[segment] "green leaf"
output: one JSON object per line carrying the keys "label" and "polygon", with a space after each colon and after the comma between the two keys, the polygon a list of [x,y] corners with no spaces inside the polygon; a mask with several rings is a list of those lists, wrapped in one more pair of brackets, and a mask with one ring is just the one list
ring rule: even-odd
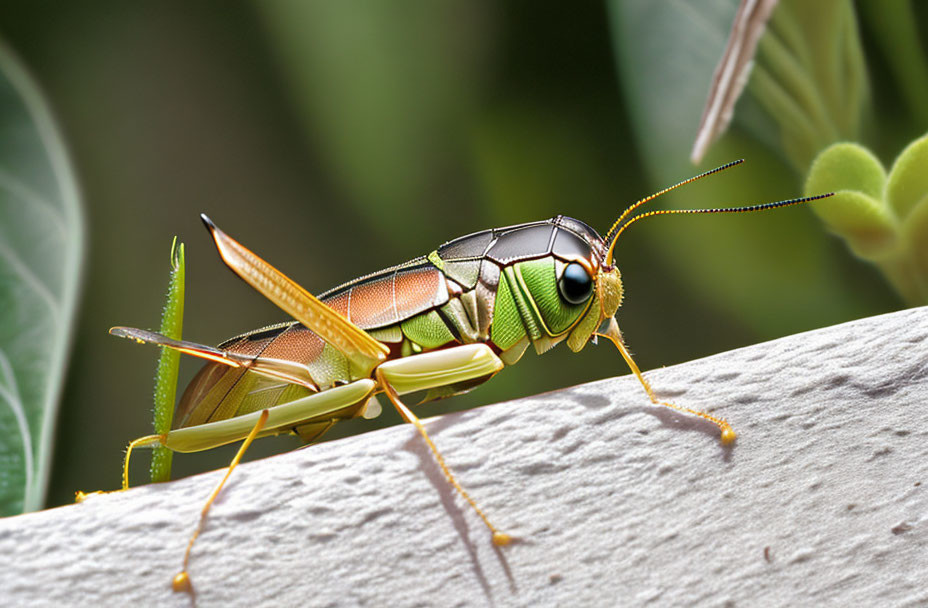
{"label": "green leaf", "polygon": [[886,190],[886,202],[897,213],[902,223],[902,232],[908,255],[898,264],[904,268],[896,273],[906,278],[897,282],[899,290],[911,304],[928,304],[928,170],[928,134],[916,140],[906,147],[896,160],[888,178]]}
{"label": "green leaf", "polygon": [[[170,431],[172,427],[180,359],[180,351],[162,347],[157,368],[154,392],[154,418],[153,425],[155,434],[164,434]],[[178,245],[175,236],[171,252],[171,271],[168,290],[160,327],[160,334],[176,340],[182,340],[185,282],[185,250],[183,242]],[[154,447],[152,454],[150,471],[152,482],[170,481],[173,451],[165,447]]]}
{"label": "green leaf", "polygon": [[898,243],[898,224],[892,212],[883,202],[883,192],[887,180],[885,170],[877,158],[866,148],[854,143],[840,143],[829,147],[818,156],[813,164],[806,182],[805,194],[809,196],[835,191],[835,196],[815,203],[812,208],[832,231],[844,238],[854,253],[860,257],[871,260],[877,260],[893,253]]}
{"label": "green leaf", "polygon": [[[782,0],[774,11],[766,32],[760,40],[754,66],[747,89],[752,100],[765,109],[780,128],[780,146],[798,171],[805,171],[820,150],[837,140],[858,138],[863,117],[869,105],[869,80],[863,56],[853,4],[850,0]],[[742,122],[749,130],[753,130],[753,124]]]}
{"label": "green leaf", "polygon": [[[911,212],[903,228],[904,234],[911,249],[908,272],[911,279],[906,286],[906,298],[914,305],[923,305],[928,303],[928,200],[924,199]],[[916,294],[911,296],[909,292]]]}
{"label": "green leaf", "polygon": [[821,152],[812,165],[805,186],[805,195],[812,195],[849,190],[856,191],[878,200],[882,199],[887,177],[886,172],[881,162],[867,149],[855,143],[838,143]]}
{"label": "green leaf", "polygon": [[854,253],[860,257],[871,260],[879,259],[893,252],[897,244],[897,225],[880,200],[856,191],[842,191],[827,199],[817,201],[813,208],[831,230],[844,238]]}
{"label": "green leaf", "polygon": [[904,227],[904,233],[913,250],[912,263],[916,268],[921,296],[917,303],[923,304],[928,302],[928,199],[923,198],[921,202],[911,210]]}
{"label": "green leaf", "polygon": [[905,221],[915,207],[928,197],[928,134],[914,141],[905,148],[897,158],[891,170],[886,187],[886,202],[895,212],[899,219]]}
{"label": "green leaf", "polygon": [[833,191],[838,194],[815,204],[814,208],[831,230],[841,236],[855,254],[876,264],[887,280],[909,304],[918,305],[928,303],[928,176],[925,171],[928,161],[928,135],[912,142],[898,157],[887,177],[880,163],[870,151],[857,144],[848,143],[836,144],[823,151],[812,165],[806,184],[806,195]]}
{"label": "green leaf", "polygon": [[0,514],[9,515],[42,507],[49,473],[56,416],[77,300],[79,274],[83,252],[83,230],[78,191],[60,135],[43,98],[34,83],[5,45],[0,44]]}

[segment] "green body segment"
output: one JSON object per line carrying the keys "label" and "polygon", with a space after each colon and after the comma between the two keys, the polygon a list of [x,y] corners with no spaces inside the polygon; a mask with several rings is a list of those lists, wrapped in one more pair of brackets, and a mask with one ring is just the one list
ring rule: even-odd
{"label": "green body segment", "polygon": [[571,328],[587,308],[587,302],[578,305],[565,302],[558,292],[555,260],[549,257],[521,263],[515,266],[515,273],[519,280],[519,286],[527,295],[527,300],[532,306],[532,311],[542,325],[545,333],[551,336],[558,336]]}
{"label": "green body segment", "polygon": [[433,310],[428,312],[415,315],[401,324],[402,334],[409,340],[423,349],[435,349],[455,341],[454,336],[437,311]]}
{"label": "green body segment", "polygon": [[522,323],[519,309],[511,289],[510,284],[504,275],[501,279],[496,293],[491,336],[494,343],[502,350],[507,350],[527,336],[525,327]]}
{"label": "green body segment", "polygon": [[528,291],[523,289],[518,280],[515,266],[510,266],[505,268],[501,279],[500,286],[504,283],[508,286],[510,295],[515,305],[520,320],[529,338],[533,341],[540,339],[543,335],[542,330],[535,315],[533,314],[531,302],[531,295]]}
{"label": "green body segment", "polygon": [[[376,383],[371,380],[358,381],[317,394],[311,395],[270,408],[271,413],[265,427],[268,431],[263,434],[276,434],[281,429],[289,429],[306,420],[308,415],[304,400],[313,397],[313,416],[319,418],[343,416],[351,418],[354,409],[361,408],[373,393]],[[182,452],[192,452],[210,448],[240,440],[254,427],[260,414],[260,410],[236,416],[232,418],[176,429],[170,432],[164,445],[171,450]]]}

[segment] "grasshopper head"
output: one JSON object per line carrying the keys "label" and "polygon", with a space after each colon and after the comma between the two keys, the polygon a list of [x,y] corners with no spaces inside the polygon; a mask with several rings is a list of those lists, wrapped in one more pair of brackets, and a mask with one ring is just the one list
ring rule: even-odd
{"label": "grasshopper head", "polygon": [[539,355],[562,341],[567,340],[571,349],[577,351],[583,348],[603,321],[613,316],[621,301],[622,286],[618,271],[604,262],[608,247],[603,238],[585,223],[565,216],[559,216],[546,221],[505,230],[486,254],[490,260],[504,263],[494,307],[492,336],[495,344],[504,351],[517,346],[520,340],[527,337]]}
{"label": "grasshopper head", "polygon": [[580,352],[603,322],[614,317],[623,297],[623,289],[619,269],[613,266],[600,266],[594,281],[595,285],[594,299],[592,304],[586,313],[571,331],[567,339],[568,347],[575,352]]}
{"label": "grasshopper head", "polygon": [[593,301],[591,306],[571,330],[567,339],[568,346],[574,353],[582,350],[605,321],[613,319],[622,301],[623,289],[620,272],[613,262],[613,252],[615,241],[615,225],[604,239],[591,229],[589,237],[590,249],[588,264],[594,284]]}

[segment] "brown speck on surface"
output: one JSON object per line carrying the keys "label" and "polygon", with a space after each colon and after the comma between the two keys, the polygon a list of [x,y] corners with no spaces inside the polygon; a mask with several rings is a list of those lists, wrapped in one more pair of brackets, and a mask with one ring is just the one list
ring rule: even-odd
{"label": "brown speck on surface", "polygon": [[553,574],[549,576],[549,581],[551,585],[556,584],[562,581],[563,580],[563,576],[559,574]]}
{"label": "brown speck on surface", "polygon": [[766,546],[763,553],[765,561],[770,562],[772,562],[771,550],[771,546]]}
{"label": "brown speck on surface", "polygon": [[897,525],[892,528],[891,531],[894,535],[899,535],[909,531],[914,527],[910,524],[904,522]]}

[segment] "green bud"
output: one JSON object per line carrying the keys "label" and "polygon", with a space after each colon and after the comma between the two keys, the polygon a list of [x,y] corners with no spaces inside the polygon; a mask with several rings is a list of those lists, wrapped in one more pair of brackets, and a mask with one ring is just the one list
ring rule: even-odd
{"label": "green bud", "polygon": [[876,264],[901,296],[911,305],[928,303],[928,136],[923,136],[906,147],[896,160],[888,176],[873,154],[858,144],[848,143],[835,144],[820,153],[810,169],[805,188],[807,195],[835,192],[835,196],[817,202],[811,206],[831,230],[842,237],[855,254]]}
{"label": "green bud", "polygon": [[809,173],[805,188],[806,196],[835,191],[835,196],[817,202],[811,207],[831,230],[846,240],[848,245],[856,255],[871,260],[882,258],[891,253],[896,245],[898,232],[896,220],[882,200],[887,175],[880,162],[866,149],[854,143],[839,143],[829,147],[816,158]]}

